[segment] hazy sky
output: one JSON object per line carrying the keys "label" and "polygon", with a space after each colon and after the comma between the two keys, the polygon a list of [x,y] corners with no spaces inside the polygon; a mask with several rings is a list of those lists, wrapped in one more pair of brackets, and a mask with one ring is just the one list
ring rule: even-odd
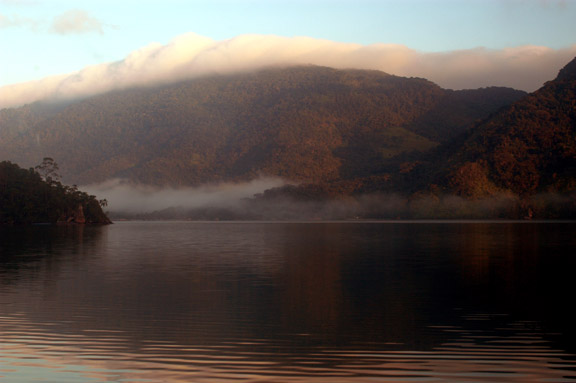
{"label": "hazy sky", "polygon": [[[129,85],[137,80],[124,80],[124,76],[143,79],[143,70],[154,79],[173,78],[160,71],[177,69],[159,65],[155,58],[171,47],[172,51],[164,60],[178,63],[181,78],[184,64],[196,72],[200,56],[206,72],[206,62],[225,71],[223,61],[235,68],[242,62],[241,68],[282,61],[330,65],[329,56],[342,67],[346,65],[385,70],[394,74],[427,77],[445,87],[471,87],[493,85],[504,85],[533,90],[576,54],[576,0],[227,0],[138,0],[0,0],[0,87],[78,71],[100,64],[98,77],[87,78],[95,69],[67,81],[64,87],[55,77],[43,83],[41,93],[31,94],[33,86],[0,88],[0,108],[55,94],[56,89],[63,95],[74,81],[74,94],[90,94],[95,85],[110,78],[110,64],[114,63],[114,81]],[[130,56],[143,64],[134,72],[126,59]],[[507,66],[505,72],[491,73],[496,66]]]}

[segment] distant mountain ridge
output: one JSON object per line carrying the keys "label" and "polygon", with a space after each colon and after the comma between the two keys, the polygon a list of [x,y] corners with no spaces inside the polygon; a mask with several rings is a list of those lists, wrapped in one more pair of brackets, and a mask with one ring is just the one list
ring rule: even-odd
{"label": "distant mountain ridge", "polygon": [[0,111],[0,149],[3,158],[27,166],[33,166],[46,156],[54,157],[60,163],[64,179],[67,183],[90,184],[113,178],[124,178],[144,184],[182,186],[216,182],[249,180],[261,176],[278,176],[294,182],[315,183],[332,183],[384,174],[405,157],[425,152],[458,136],[477,121],[485,119],[503,107],[524,97],[526,93],[507,88],[491,88],[461,91],[446,90],[424,79],[392,76],[378,71],[342,70],[311,66],[269,69],[247,74],[209,77],[156,88],[119,91],[59,106],[33,105]]}

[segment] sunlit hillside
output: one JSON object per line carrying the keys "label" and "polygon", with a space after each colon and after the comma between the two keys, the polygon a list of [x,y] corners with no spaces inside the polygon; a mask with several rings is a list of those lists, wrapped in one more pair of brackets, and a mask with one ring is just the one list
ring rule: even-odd
{"label": "sunlit hillside", "polygon": [[122,178],[145,184],[183,186],[228,181],[249,180],[262,176],[278,176],[294,182],[333,182],[386,173],[391,164],[412,153],[425,152],[458,135],[474,122],[523,97],[526,93],[506,88],[490,88],[462,91],[445,90],[425,79],[392,76],[378,71],[338,70],[321,67],[293,67],[236,75],[209,77],[158,88],[124,90],[63,105],[34,104],[17,109],[7,109],[0,112],[0,150],[4,158],[30,167],[47,155],[60,162],[64,180],[79,184],[97,183],[112,178]]}

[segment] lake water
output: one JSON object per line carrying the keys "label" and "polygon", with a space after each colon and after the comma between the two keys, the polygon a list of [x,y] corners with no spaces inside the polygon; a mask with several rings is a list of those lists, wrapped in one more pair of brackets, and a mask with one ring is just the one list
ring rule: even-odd
{"label": "lake water", "polygon": [[124,382],[327,382],[576,382],[576,316],[573,312],[576,292],[576,223],[500,222],[399,222],[255,223],[120,222],[110,226],[28,227],[0,227],[0,382]]}

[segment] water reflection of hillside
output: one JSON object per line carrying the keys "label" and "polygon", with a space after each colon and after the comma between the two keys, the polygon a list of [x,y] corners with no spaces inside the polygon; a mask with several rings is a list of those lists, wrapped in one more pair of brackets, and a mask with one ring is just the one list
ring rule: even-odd
{"label": "water reflection of hillside", "polygon": [[43,275],[47,272],[58,273],[59,265],[63,262],[78,261],[91,256],[98,256],[102,241],[106,233],[107,227],[103,226],[68,225],[24,225],[20,226],[0,226],[0,283],[6,285],[12,284],[21,279],[28,281]]}
{"label": "water reflection of hillside", "polygon": [[[113,359],[116,352],[142,362],[148,358],[158,363],[171,359],[178,366],[186,360],[206,365],[211,360],[265,363],[285,368],[321,365],[326,371],[337,369],[359,353],[432,352],[452,340],[466,343],[471,332],[500,336],[489,331],[496,324],[503,329],[516,319],[514,310],[499,319],[510,300],[526,303],[538,288],[550,295],[555,290],[539,285],[545,280],[556,289],[561,282],[546,280],[551,262],[544,259],[545,252],[555,248],[555,258],[573,244],[565,242],[571,226],[556,228],[552,233],[525,225],[389,224],[239,224],[129,223],[100,228],[29,228],[19,233],[3,231],[0,296],[0,315],[13,325],[0,326],[0,330],[18,344],[20,334],[35,334],[44,339],[77,339],[86,350],[95,349],[100,359]],[[541,326],[534,314],[542,307],[524,307],[520,314],[532,318],[534,326]],[[376,358],[366,364],[384,362]]]}
{"label": "water reflection of hillside", "polygon": [[575,251],[576,247],[576,223],[543,222],[541,223],[501,223],[496,225],[479,223],[472,226],[466,225],[461,228],[462,234],[458,243],[460,253],[466,255],[456,257],[468,295],[476,297],[474,305],[484,307],[494,312],[505,312],[512,313],[519,317],[530,317],[536,319],[551,333],[558,332],[562,334],[559,340],[565,348],[576,351],[576,332],[573,324],[576,317],[568,301],[572,290],[573,271],[576,267]]}
{"label": "water reflection of hillside", "polygon": [[66,323],[60,327],[54,324],[53,329],[70,333],[87,329],[122,331],[133,336],[137,345],[139,338],[180,341],[186,339],[192,344],[207,344],[229,340],[275,338],[288,349],[299,339],[312,346],[343,345],[352,342],[386,341],[405,344],[435,344],[422,326],[427,300],[427,278],[417,268],[397,270],[404,255],[385,251],[388,247],[375,231],[367,241],[364,232],[351,232],[335,225],[296,225],[275,225],[270,228],[217,225],[199,226],[184,232],[176,225],[160,227],[142,225],[138,230],[123,228],[113,231],[69,229],[50,231],[23,231],[6,246],[12,254],[2,268],[4,274],[11,273],[10,288],[1,295],[10,300],[13,310],[24,313],[39,323]]}

